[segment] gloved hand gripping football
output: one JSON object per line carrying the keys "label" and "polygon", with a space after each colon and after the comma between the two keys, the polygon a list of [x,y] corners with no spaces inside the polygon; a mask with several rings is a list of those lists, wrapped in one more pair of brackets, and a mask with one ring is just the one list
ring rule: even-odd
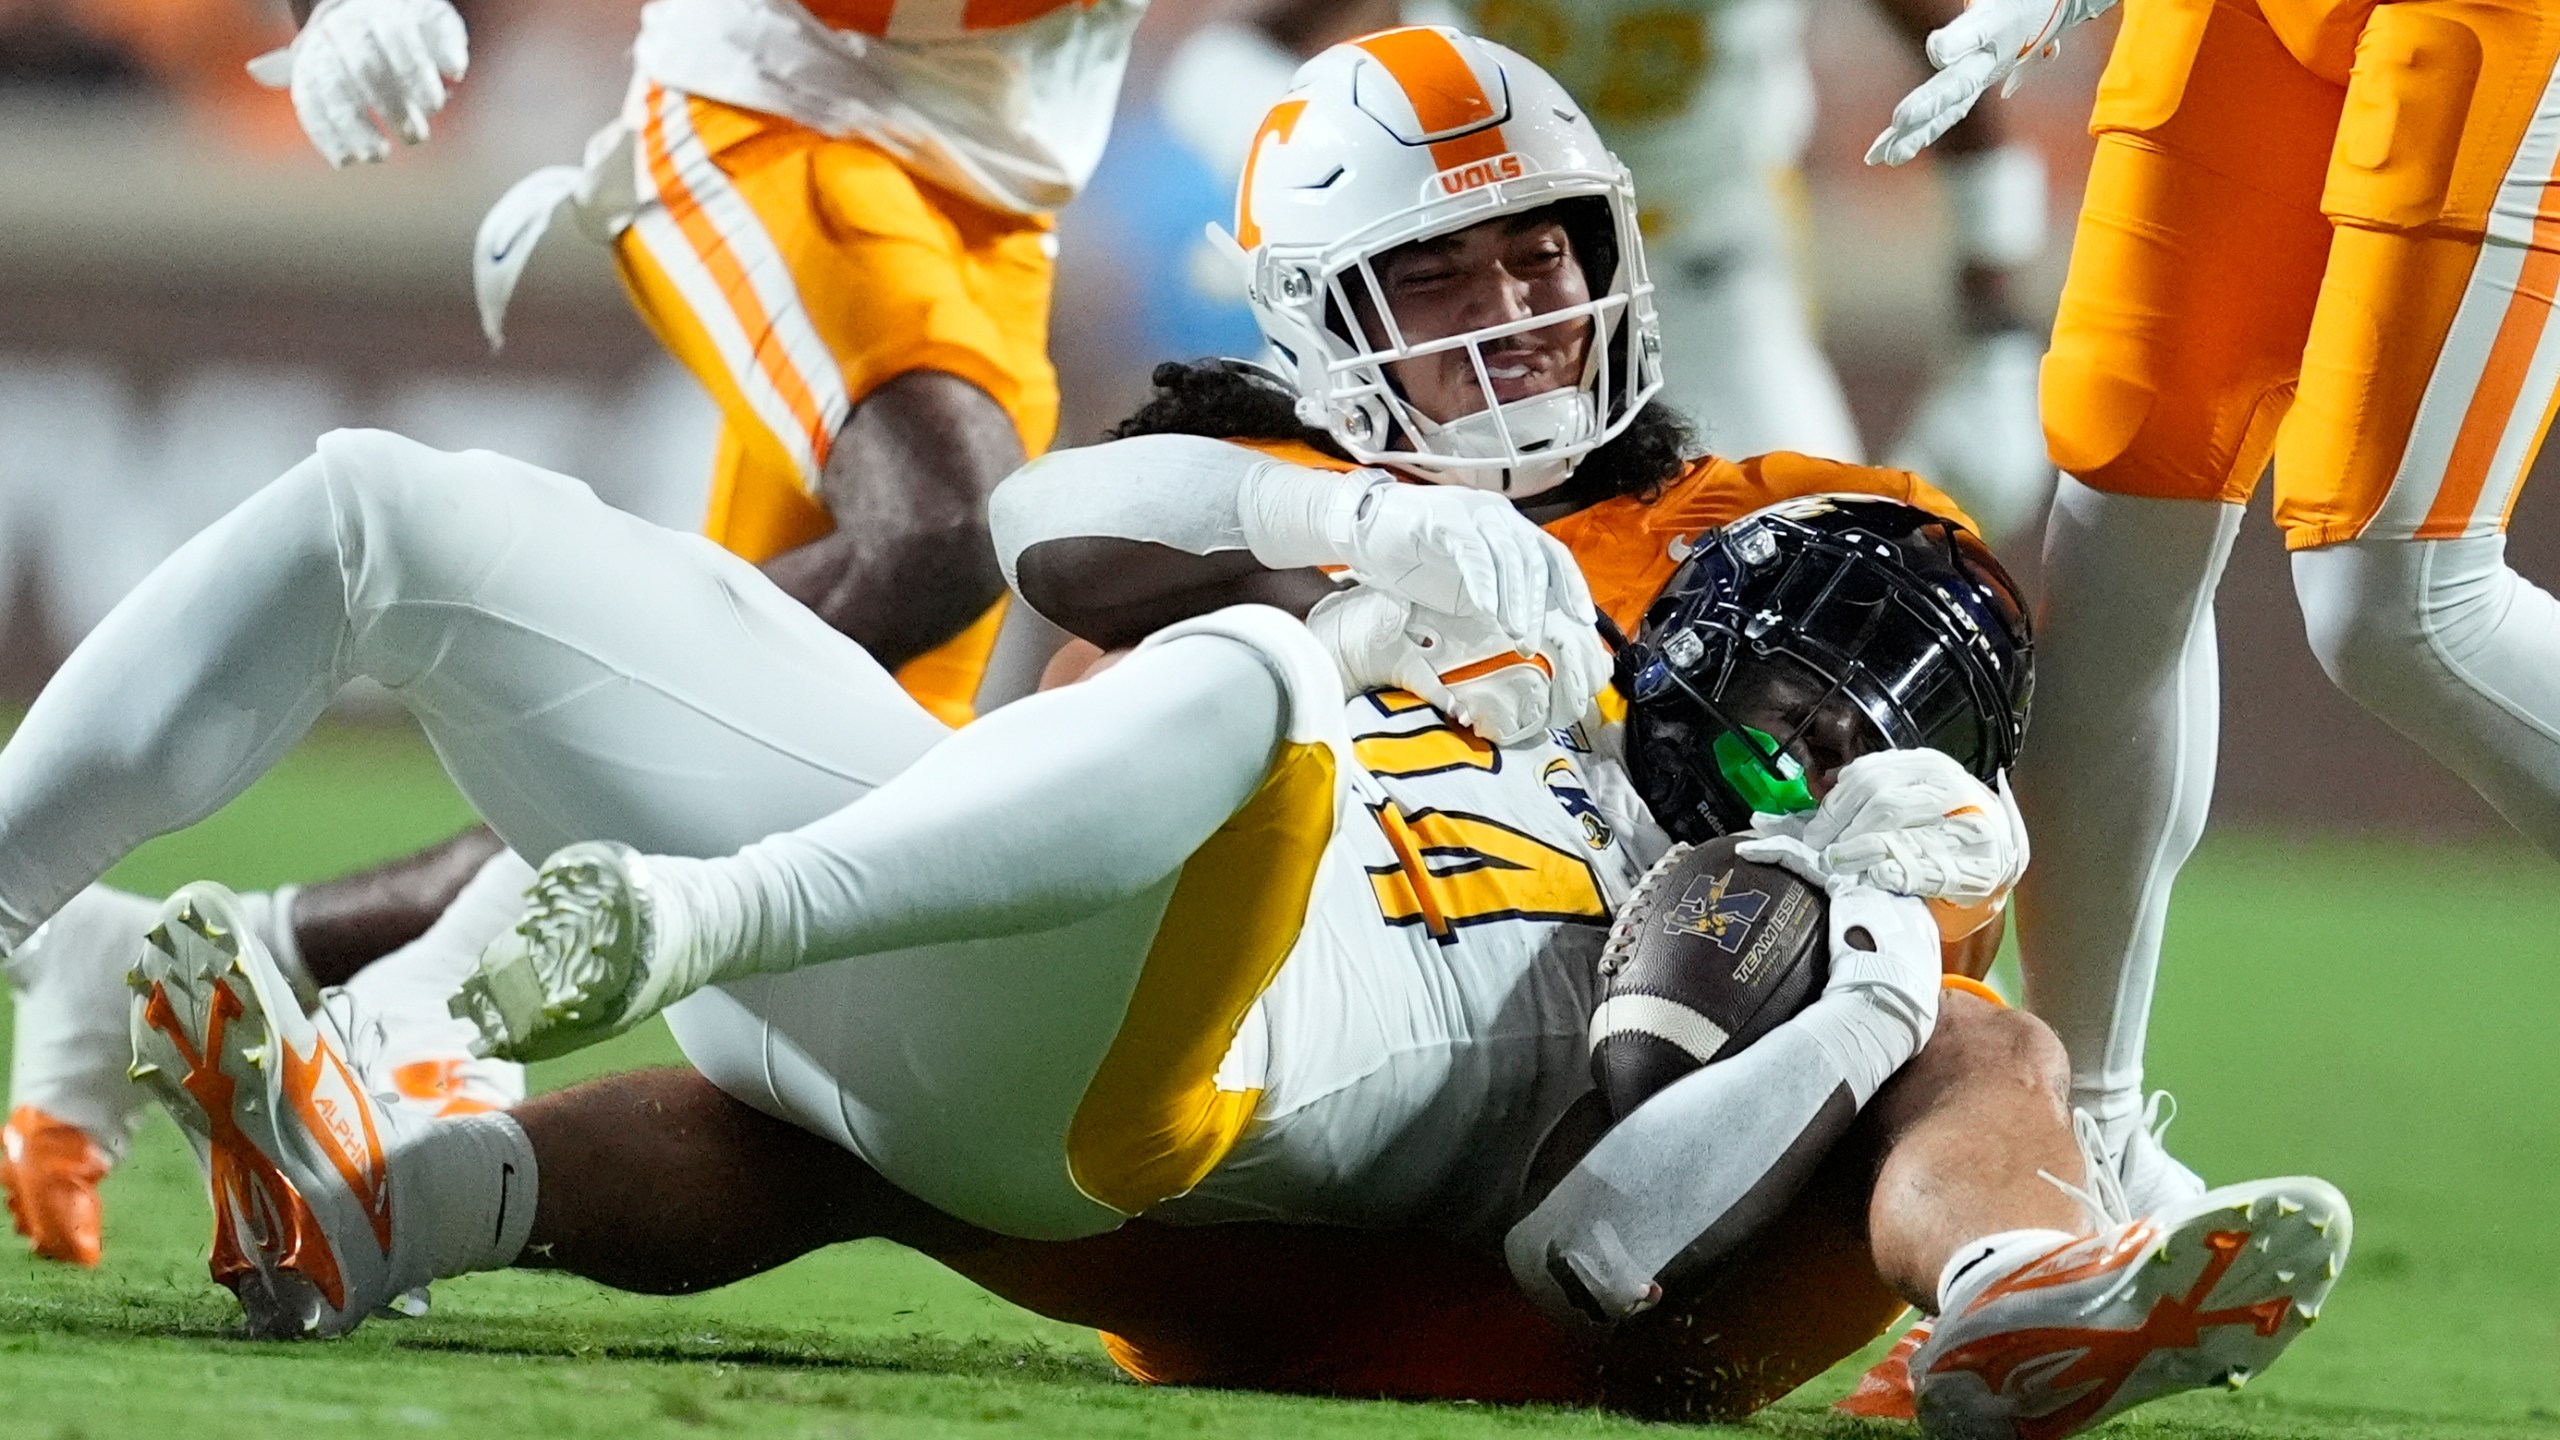
{"label": "gloved hand gripping football", "polygon": [[1809,878],[1836,876],[1857,879],[1889,892],[1972,906],[2005,896],[2023,874],[2029,859],[2028,837],[2004,775],[1996,790],[1981,783],[1950,757],[1933,749],[1876,751],[1850,762],[1811,816],[1755,817],[1755,835],[1736,852],[1749,859],[1786,865]]}

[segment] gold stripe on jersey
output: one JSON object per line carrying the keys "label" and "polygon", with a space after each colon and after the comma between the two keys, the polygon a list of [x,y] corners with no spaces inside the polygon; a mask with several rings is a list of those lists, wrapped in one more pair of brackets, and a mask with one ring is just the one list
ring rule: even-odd
{"label": "gold stripe on jersey", "polygon": [[1196,1185],[1233,1147],[1250,1121],[1260,1092],[1220,1090],[1215,1077],[1247,1014],[1299,939],[1318,865],[1333,833],[1336,769],[1332,751],[1319,743],[1286,745],[1261,789],[1187,861],[1149,950],[1124,1020],[1069,1123],[1066,1150],[1070,1176],[1086,1195],[1125,1214],[1137,1214]]}
{"label": "gold stripe on jersey", "polygon": [[1501,753],[1489,740],[1444,719],[1440,724],[1415,732],[1361,735],[1354,740],[1354,752],[1363,767],[1375,775],[1388,778],[1408,778],[1465,769],[1498,772],[1501,767]]}
{"label": "gold stripe on jersey", "polygon": [[1390,800],[1368,806],[1399,860],[1393,865],[1367,868],[1381,914],[1391,925],[1420,925],[1437,940],[1448,941],[1457,927],[1510,919],[1606,923],[1609,912],[1597,873],[1588,859],[1487,817],[1434,809],[1404,810]]}

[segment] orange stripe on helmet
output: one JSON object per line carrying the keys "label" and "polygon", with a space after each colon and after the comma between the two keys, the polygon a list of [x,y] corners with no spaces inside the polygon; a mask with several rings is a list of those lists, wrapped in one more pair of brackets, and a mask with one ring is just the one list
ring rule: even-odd
{"label": "orange stripe on helmet", "polygon": [[1266,138],[1284,143],[1289,139],[1308,104],[1304,98],[1280,101],[1269,112],[1251,144],[1239,184],[1235,239],[1240,247],[1251,250],[1261,243],[1261,230],[1252,213],[1252,197],[1256,168]]}
{"label": "orange stripe on helmet", "polygon": [[1442,32],[1426,27],[1410,27],[1382,32],[1351,42],[1371,55],[1394,77],[1412,105],[1423,134],[1429,135],[1480,127],[1430,144],[1435,167],[1443,171],[1501,154],[1508,149],[1498,122],[1500,112],[1457,47]]}

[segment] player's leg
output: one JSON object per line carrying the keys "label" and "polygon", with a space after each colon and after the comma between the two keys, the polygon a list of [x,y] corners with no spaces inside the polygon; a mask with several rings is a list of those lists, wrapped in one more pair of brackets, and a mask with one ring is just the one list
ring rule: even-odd
{"label": "player's leg", "polygon": [[[2364,26],[2325,204],[2338,225],[2297,406],[2278,445],[2278,507],[2313,648],[2339,685],[2466,780],[2529,838],[2560,854],[2560,602],[2506,566],[2503,528],[2560,395],[2560,329],[2550,322],[2560,271],[2560,230],[2546,216],[2556,160],[2560,162],[2560,27],[2541,6],[2416,3],[2377,8]],[[2439,71],[2440,54],[2467,57]]]}
{"label": "player's leg", "polygon": [[[2061,478],[2047,538],[2038,632],[2036,737],[2020,762],[2016,786],[2038,856],[2020,891],[2019,931],[2028,1005],[2059,1032],[2072,1058],[2074,1099],[2099,1119],[2120,1156],[2161,1158],[2140,1137],[2142,1047],[2170,887],[2203,826],[2215,769],[2217,689],[2211,599],[2241,514],[2289,401],[2330,235],[2317,206],[2341,91],[2305,72],[2250,9],[2162,5],[2131,9],[2094,117],[2100,134],[2044,380],[2045,424]],[[2193,1189],[2171,1165],[2135,1178]]]}
{"label": "player's leg", "polygon": [[[781,902],[785,925],[849,954],[887,945],[919,946],[702,994],[672,1014],[689,1055],[724,1090],[863,1154],[900,1187],[956,1214],[1030,1236],[1093,1234],[1196,1182],[1240,1132],[1252,1098],[1218,1091],[1218,1069],[1246,1010],[1294,941],[1335,805],[1330,767],[1293,754],[1281,677],[1252,644],[1206,632],[1151,646],[1090,684],[1012,706],[933,751],[940,763],[846,811],[809,868],[821,903]],[[237,1290],[261,1334],[348,1329],[385,1297],[450,1274],[513,1262],[540,1203],[540,1161],[521,1126],[498,1116],[424,1126],[342,1083],[327,1098],[363,1124],[321,1127],[296,1090],[345,1071],[350,1015],[310,1021],[287,1005],[263,951],[227,919],[228,897],[200,892],[172,905],[144,967],[151,1000],[137,1013],[136,1044],[163,1100],[207,1155],[216,1179],[218,1276]],[[681,943],[721,876],[659,856],[650,933]],[[247,1225],[266,1205],[287,1205],[292,1225]],[[1221,863],[1196,887],[1186,865],[1213,850]],[[539,937],[562,917],[537,915],[520,933]],[[1324,662],[1295,631],[1306,670]],[[862,913],[829,915],[831,898]]]}
{"label": "player's leg", "polygon": [[2129,1215],[2095,1134],[2078,1135],[2067,1102],[2066,1056],[2043,1024],[1960,993],[1947,995],[1932,1042],[1879,1093],[1860,1121],[1880,1157],[1865,1219],[1876,1275],[1936,1319],[1907,1357],[1919,1418],[1933,1435],[2067,1435],[2153,1397],[2255,1375],[2313,1323],[2347,1251],[2346,1203],[2326,1183],[2302,1177],[2232,1187]]}
{"label": "player's leg", "polygon": [[[857,1151],[894,1182],[950,1214],[1014,1234],[1062,1238],[1106,1229],[1195,1183],[1242,1135],[1252,1097],[1217,1078],[1232,1036],[1303,928],[1334,823],[1339,684],[1298,626],[1276,612],[1223,612],[1156,640],[1088,682],[1014,703],[954,735],[899,781],[824,819],[709,863],[579,847],[547,862],[526,919],[464,989],[488,1036],[514,1053],[551,1053],[615,1031],[681,995],[668,1020],[691,1061],[726,1091]],[[1365,877],[1326,869],[1332,883],[1366,888]]]}
{"label": "player's leg", "polygon": [[876,665],[729,555],[608,509],[577,483],[485,453],[446,455],[376,431],[326,436],[318,454],[181,548],[81,644],[0,755],[0,918],[13,942],[141,840],[209,814],[290,747],[343,681],[361,673],[383,682],[420,718],[456,780],[511,840],[536,854],[576,837],[619,834],[656,848],[723,851],[864,792],[945,733],[894,689]]}
{"label": "player's leg", "polygon": [[1052,240],[1046,220],[990,211],[921,185],[884,153],[859,141],[829,139],[787,121],[658,89],[649,94],[641,148],[652,193],[616,253],[640,313],[721,404],[727,426],[706,526],[714,540],[769,567],[777,582],[892,666],[920,700],[952,723],[962,721],[995,631],[987,609],[1003,592],[985,527],[985,495],[1054,432],[1058,395],[1045,352]]}
{"label": "player's leg", "polygon": [[101,1243],[98,1183],[122,1155],[147,1099],[125,1076],[131,1055],[124,1031],[128,998],[120,977],[156,908],[154,901],[95,885],[72,898],[36,936],[0,961],[12,993],[13,1007],[7,1118],[0,1136],[0,1181],[15,1228],[42,1258],[87,1265],[98,1264]]}
{"label": "player's leg", "polygon": [[[826,1245],[876,1236],[922,1251],[1002,1297],[1050,1318],[1103,1330],[1114,1357],[1145,1381],[1343,1395],[1585,1404],[1594,1399],[1594,1352],[1538,1315],[1495,1262],[1437,1236],[1260,1223],[1181,1227],[1138,1220],[1104,1235],[1063,1242],[1024,1241],[961,1223],[913,1199],[843,1148],[741,1103],[690,1070],[668,1068],[607,1077],[530,1101],[511,1112],[529,1138],[542,1177],[539,1206],[517,1265],[567,1271],[618,1288],[652,1294],[691,1294],[759,1273]],[[619,1182],[631,1173],[653,1177],[645,1189]]]}
{"label": "player's leg", "polygon": [[364,870],[295,887],[275,928],[261,932],[271,946],[288,942],[317,987],[345,985],[366,966],[424,935],[502,845],[486,827],[474,827],[440,844]]}

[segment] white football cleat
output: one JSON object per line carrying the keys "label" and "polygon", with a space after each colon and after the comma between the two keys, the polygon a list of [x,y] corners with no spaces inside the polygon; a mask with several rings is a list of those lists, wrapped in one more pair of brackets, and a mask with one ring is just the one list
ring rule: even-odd
{"label": "white football cleat", "polygon": [[2165,1133],[2177,1113],[2176,1102],[2168,1091],[2153,1091],[2135,1121],[2114,1138],[2109,1158],[2123,1192],[2126,1207],[2134,1214],[2156,1213],[2188,1205],[2207,1192],[2206,1182],[2192,1169],[2175,1158],[2165,1148]]}
{"label": "white football cleat", "polygon": [[166,1108],[192,1143],[208,1176],[215,1216],[210,1273],[240,1298],[250,1335],[275,1339],[345,1333],[410,1286],[393,1283],[394,1226],[388,1150],[407,1130],[432,1123],[402,1106],[376,1103],[348,1058],[333,1018],[304,1016],[287,979],[245,924],[237,898],[219,885],[203,881],[180,889],[162,907],[131,975],[133,1073]]}
{"label": "white football cleat", "polygon": [[1,963],[14,994],[13,1035],[8,1117],[0,1132],[0,1186],[17,1229],[38,1257],[86,1266],[98,1264],[102,1245],[98,1184],[120,1156],[149,1097],[129,1080],[124,970],[157,908],[153,900],[94,885],[77,895]]}
{"label": "white football cleat", "polygon": [[2262,1371],[2315,1320],[2348,1254],[2352,1223],[2345,1199],[2323,1180],[2293,1176],[2224,1187],[2174,1210],[2128,1221],[2016,1261],[1989,1260],[1956,1280],[1930,1336],[1910,1358],[1918,1418],[1926,1434],[1957,1440],[2061,1440],[2148,1400],[2216,1384],[2236,1389]]}
{"label": "white football cleat", "polygon": [[669,952],[688,948],[666,943],[668,900],[652,882],[652,859],[619,842],[584,842],[563,848],[543,863],[527,893],[526,909],[519,923],[490,943],[450,1004],[453,1015],[476,1024],[481,1038],[475,1050],[520,1061],[562,1056],[626,1031],[695,988],[683,978],[689,968],[709,974],[709,964],[669,964]]}

